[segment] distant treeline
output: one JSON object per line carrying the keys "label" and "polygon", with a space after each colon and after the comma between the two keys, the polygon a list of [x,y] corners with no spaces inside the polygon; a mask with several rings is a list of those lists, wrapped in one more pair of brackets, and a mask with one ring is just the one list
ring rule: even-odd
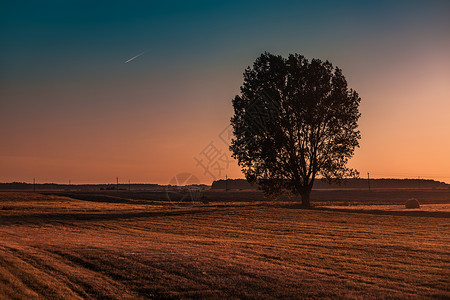
{"label": "distant treeline", "polygon": [[[166,185],[136,183],[128,184],[64,184],[46,183],[36,184],[21,182],[14,182],[10,183],[0,183],[0,190],[17,190],[32,191],[35,189],[38,191],[62,191],[78,191],[123,190],[166,190]],[[370,188],[434,188],[445,189],[450,188],[450,184],[433,180],[423,179],[370,179]],[[336,184],[329,184],[319,179],[314,182],[314,189],[328,189],[351,188],[368,188],[369,184],[367,179],[349,179],[345,181],[340,185]],[[226,189],[238,190],[257,189],[258,185],[252,185],[244,179],[230,179],[226,180],[217,180],[212,183],[211,189]],[[201,184],[203,185],[195,185],[202,189],[208,189],[210,186]]]}
{"label": "distant treeline", "polygon": [[[450,184],[433,180],[423,179],[370,179],[370,182],[367,179],[349,179],[343,182],[341,185],[337,184],[329,184],[319,179],[314,182],[314,189],[325,189],[348,188],[369,188],[369,183],[371,188],[442,188],[450,188]],[[257,184],[252,185],[244,179],[230,179],[226,180],[217,180],[212,183],[211,189],[243,189],[241,190],[250,189],[256,189],[258,188]]]}

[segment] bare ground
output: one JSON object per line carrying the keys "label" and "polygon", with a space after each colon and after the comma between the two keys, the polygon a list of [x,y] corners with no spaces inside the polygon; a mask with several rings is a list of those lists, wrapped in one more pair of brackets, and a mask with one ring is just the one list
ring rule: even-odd
{"label": "bare ground", "polygon": [[[255,193],[208,193],[209,203],[183,207],[172,206],[161,194],[117,193],[90,194],[76,193],[62,195],[23,193],[0,193],[0,298],[12,299],[105,298],[268,298],[450,298],[450,213],[439,211],[397,211],[393,213],[386,210],[377,209],[361,211],[350,208],[353,204],[378,205],[387,203],[398,204],[411,196],[403,190],[403,196],[393,193],[390,200],[386,191],[380,191],[378,202],[358,191],[341,193],[326,190],[326,194],[315,195],[316,203],[324,204],[318,209],[302,210],[290,201],[273,202],[264,201]],[[446,205],[449,191],[422,192],[422,203]],[[324,206],[338,204],[338,210]]]}

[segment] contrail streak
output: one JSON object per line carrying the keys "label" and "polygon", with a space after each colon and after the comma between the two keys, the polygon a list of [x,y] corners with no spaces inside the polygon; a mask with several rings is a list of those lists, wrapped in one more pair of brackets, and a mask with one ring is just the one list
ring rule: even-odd
{"label": "contrail streak", "polygon": [[124,62],[125,63],[127,63],[131,61],[144,54],[146,52],[143,52],[131,58]]}

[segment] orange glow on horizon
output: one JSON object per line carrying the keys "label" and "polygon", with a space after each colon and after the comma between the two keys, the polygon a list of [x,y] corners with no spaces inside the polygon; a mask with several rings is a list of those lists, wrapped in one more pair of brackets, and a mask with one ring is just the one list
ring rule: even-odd
{"label": "orange glow on horizon", "polygon": [[[364,179],[368,171],[374,178],[428,178],[450,183],[450,43],[448,32],[448,3],[435,4],[391,2],[380,4],[337,5],[330,13],[324,14],[323,7],[310,3],[311,9],[305,15],[304,4],[274,7],[261,4],[261,13],[256,13],[250,4],[237,11],[234,6],[195,12],[199,20],[192,20],[192,11],[175,11],[170,7],[161,15],[147,5],[145,12],[153,15],[149,19],[133,11],[122,15],[122,7],[113,14],[97,19],[96,11],[86,10],[86,18],[93,24],[81,24],[76,7],[56,6],[43,15],[33,12],[44,8],[40,5],[25,13],[10,0],[10,16],[5,32],[0,89],[0,182],[24,181],[30,183],[34,177],[40,182],[71,183],[113,183],[117,177],[124,181],[165,184],[176,174],[186,172],[194,174],[203,183],[209,184],[216,178],[243,178],[240,169],[219,137],[233,114],[231,102],[242,83],[242,72],[264,51],[285,56],[294,53],[329,61],[342,69],[350,87],[357,91],[362,99],[360,125],[362,139],[349,166],[358,169]],[[232,162],[213,177],[196,163],[195,158],[212,142]],[[355,14],[344,22],[336,11],[347,12],[347,7]],[[144,51],[145,55],[125,64],[126,60]],[[67,25],[61,16],[67,16]]]}

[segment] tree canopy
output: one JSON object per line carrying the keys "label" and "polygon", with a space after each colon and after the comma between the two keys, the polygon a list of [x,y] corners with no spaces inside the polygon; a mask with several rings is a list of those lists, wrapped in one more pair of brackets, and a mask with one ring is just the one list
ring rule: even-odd
{"label": "tree canopy", "polygon": [[357,175],[357,171],[347,167],[348,160],[353,156],[355,148],[359,146],[360,133],[358,126],[360,98],[355,90],[349,89],[341,69],[334,67],[330,62],[317,59],[309,60],[298,54],[291,54],[286,58],[266,52],[256,59],[252,67],[248,67],[244,73],[244,81],[239,94],[233,100],[234,115],[231,119],[234,135],[230,148],[233,154],[249,182],[257,182],[266,194],[278,195],[285,189],[301,197],[303,206],[310,207],[310,194],[315,179],[319,176],[329,182],[338,182],[345,178]]}

